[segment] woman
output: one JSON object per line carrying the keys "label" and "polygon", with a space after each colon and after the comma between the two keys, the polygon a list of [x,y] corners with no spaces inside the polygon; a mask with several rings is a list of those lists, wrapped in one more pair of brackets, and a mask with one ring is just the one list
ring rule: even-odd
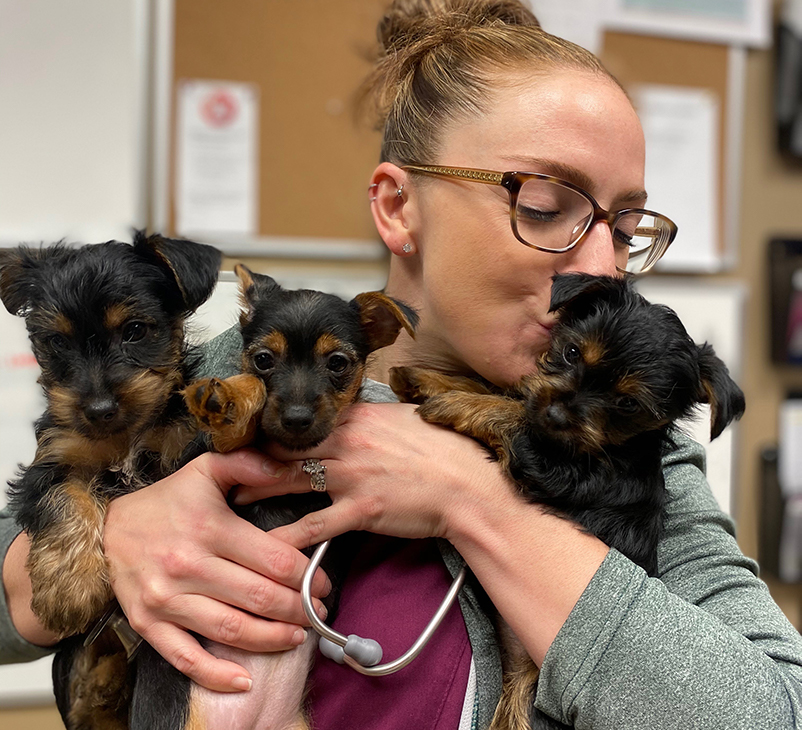
{"label": "woman", "polygon": [[[114,502],[108,512],[105,543],[116,593],[134,627],[177,667],[208,688],[229,691],[249,689],[251,679],[241,667],[203,652],[186,629],[241,648],[278,651],[304,641],[298,588],[306,559],[295,549],[356,529],[403,538],[443,538],[445,559],[452,570],[464,557],[477,581],[541,670],[535,707],[564,725],[589,728],[680,727],[791,727],[802,711],[802,640],[782,615],[732,537],[732,523],[718,509],[704,481],[702,449],[684,440],[664,461],[669,503],[658,578],[648,578],[638,566],[572,524],[522,502],[484,450],[470,440],[420,421],[411,405],[360,403],[327,441],[309,455],[323,460],[333,507],[266,535],[244,525],[227,509],[223,495],[239,484],[238,502],[311,488],[297,454],[244,452],[202,457],[164,481]],[[574,183],[608,211],[644,207],[644,142],[638,120],[623,90],[589,53],[540,32],[532,15],[516,1],[398,0],[379,26],[384,50],[368,85],[385,131],[382,160],[372,176],[369,198],[377,228],[392,255],[387,292],[417,307],[422,317],[416,341],[404,337],[380,353],[370,376],[385,383],[389,366],[413,362],[453,372],[476,373],[501,386],[530,371],[548,341],[550,279],[554,274],[575,271],[611,275],[629,265],[618,227],[600,219],[562,254],[531,248],[547,244],[510,227],[510,197],[504,187],[482,184],[455,170],[412,171],[410,165],[542,173]],[[374,727],[456,727],[460,717],[486,727],[499,694],[498,658],[479,592],[469,592],[462,605],[473,661],[453,660],[457,680],[419,701],[423,719],[377,713]],[[387,692],[401,703],[442,676],[437,659],[423,654],[415,666],[422,685],[404,685],[413,668],[385,680],[370,680],[320,661],[314,701],[324,706],[328,695],[344,694],[355,708],[386,708]],[[28,657],[47,639],[27,609],[24,535],[14,540],[3,570],[11,617],[19,633],[3,641]],[[415,572],[393,583],[397,614],[378,617],[378,623],[402,622],[423,592]],[[382,542],[387,559],[368,567],[353,589],[372,600],[370,578],[409,546],[433,543]],[[456,646],[465,624],[455,612],[437,651]],[[368,621],[376,607],[343,606],[338,622]],[[335,715],[312,707],[321,728]],[[351,720],[351,726],[371,727],[369,713]],[[419,559],[424,567],[439,561],[431,549]],[[372,386],[371,398],[390,400],[384,388]],[[322,573],[314,586],[318,597],[328,590]],[[448,585],[442,574],[425,586]]]}

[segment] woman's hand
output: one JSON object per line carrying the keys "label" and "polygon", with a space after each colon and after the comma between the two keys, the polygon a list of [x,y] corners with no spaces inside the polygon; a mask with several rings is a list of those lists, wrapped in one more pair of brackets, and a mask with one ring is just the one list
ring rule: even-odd
{"label": "woman's hand", "polygon": [[[264,497],[285,493],[283,465],[254,450],[246,449],[229,454],[205,454],[157,484],[111,501],[107,513],[104,542],[112,586],[133,628],[175,667],[201,685],[220,692],[249,689],[250,675],[236,664],[211,656],[188,631],[192,631],[215,641],[251,651],[281,651],[302,643],[306,621],[298,593],[307,558],[277,537],[264,532],[234,514],[225,501],[232,486],[243,483],[261,489]],[[327,594],[328,580],[320,570],[312,586],[315,597]]]}
{"label": "woman's hand", "polygon": [[[407,404],[372,404],[358,403],[350,408],[343,421],[322,445],[302,457],[318,457],[326,467],[327,488],[334,504],[330,507],[310,514],[293,524],[275,529],[269,534],[300,549],[355,529],[408,538],[443,537],[449,540],[456,525],[470,519],[474,510],[492,508],[492,501],[503,491],[508,497],[513,490],[497,464],[479,444],[450,430],[424,422],[415,413],[415,406]],[[301,492],[310,490],[309,476],[301,471],[302,461],[298,454],[274,448],[270,453],[288,465],[290,471],[282,478],[287,491]],[[233,501],[243,504],[263,498],[266,492],[258,486],[241,486]]]}

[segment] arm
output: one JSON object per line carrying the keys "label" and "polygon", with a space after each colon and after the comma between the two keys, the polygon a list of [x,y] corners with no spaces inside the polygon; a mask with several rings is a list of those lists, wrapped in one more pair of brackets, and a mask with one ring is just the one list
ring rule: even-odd
{"label": "arm", "polygon": [[665,471],[669,500],[665,534],[659,550],[660,578],[647,578],[643,571],[614,550],[600,568],[553,643],[542,666],[536,706],[575,727],[609,728],[638,727],[686,728],[691,723],[704,728],[793,728],[796,717],[802,716],[802,639],[775,604],[763,582],[756,577],[756,565],[742,554],[734,540],[732,523],[719,509],[704,479],[702,447],[680,438],[681,448],[666,459]]}
{"label": "arm", "polygon": [[[666,536],[660,550],[661,578],[648,578],[641,568],[569,524],[515,498],[495,466],[474,442],[428,424],[413,424],[407,406],[357,406],[329,441],[310,455],[325,459],[334,506],[273,533],[299,547],[355,528],[408,537],[441,536],[451,541],[462,554],[501,613],[542,668],[536,705],[561,721],[583,728],[659,727],[684,729],[692,721],[705,728],[756,727],[794,727],[794,717],[802,713],[802,642],[755,575],[755,565],[741,554],[732,536],[731,522],[717,508],[700,469],[700,448],[687,444],[665,462],[670,499]],[[297,464],[287,482],[300,492],[310,488]]]}
{"label": "arm", "polygon": [[0,512],[0,563],[2,567],[3,592],[0,596],[0,663],[7,663],[29,661],[45,656],[48,652],[47,646],[52,645],[56,639],[43,628],[30,609],[31,585],[26,566],[29,541],[6,509]]}
{"label": "arm", "polygon": [[[111,501],[107,512],[104,541],[112,587],[133,629],[179,670],[206,687],[220,692],[248,689],[249,674],[235,663],[211,656],[189,632],[195,632],[209,639],[250,651],[280,651],[299,645],[305,637],[301,625],[307,625],[298,592],[307,559],[300,553],[235,515],[226,502],[226,494],[234,484],[247,483],[282,491],[280,466],[251,448],[228,454],[204,454],[162,481]],[[320,571],[312,588],[316,597],[326,593],[326,578]]]}

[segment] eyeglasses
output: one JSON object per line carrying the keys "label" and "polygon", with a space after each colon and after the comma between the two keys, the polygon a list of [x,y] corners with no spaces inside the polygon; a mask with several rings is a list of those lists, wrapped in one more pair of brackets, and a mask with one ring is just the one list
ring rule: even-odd
{"label": "eyeglasses", "polygon": [[623,273],[641,274],[649,271],[664,254],[677,235],[677,225],[668,218],[656,212],[638,208],[629,208],[614,212],[604,210],[588,192],[569,182],[546,174],[518,172],[500,172],[478,169],[420,165],[406,165],[401,168],[410,172],[439,177],[444,177],[504,187],[509,194],[511,228],[516,238],[525,245],[543,252],[564,253],[576,247],[596,222],[603,221],[609,225],[616,249],[617,269]]}

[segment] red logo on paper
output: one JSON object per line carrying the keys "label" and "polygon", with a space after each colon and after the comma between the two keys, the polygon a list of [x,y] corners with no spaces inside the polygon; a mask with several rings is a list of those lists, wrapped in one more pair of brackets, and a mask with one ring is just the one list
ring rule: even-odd
{"label": "red logo on paper", "polygon": [[211,93],[201,102],[201,116],[210,126],[220,128],[230,125],[235,121],[239,113],[239,105],[234,95],[225,90],[219,90]]}

